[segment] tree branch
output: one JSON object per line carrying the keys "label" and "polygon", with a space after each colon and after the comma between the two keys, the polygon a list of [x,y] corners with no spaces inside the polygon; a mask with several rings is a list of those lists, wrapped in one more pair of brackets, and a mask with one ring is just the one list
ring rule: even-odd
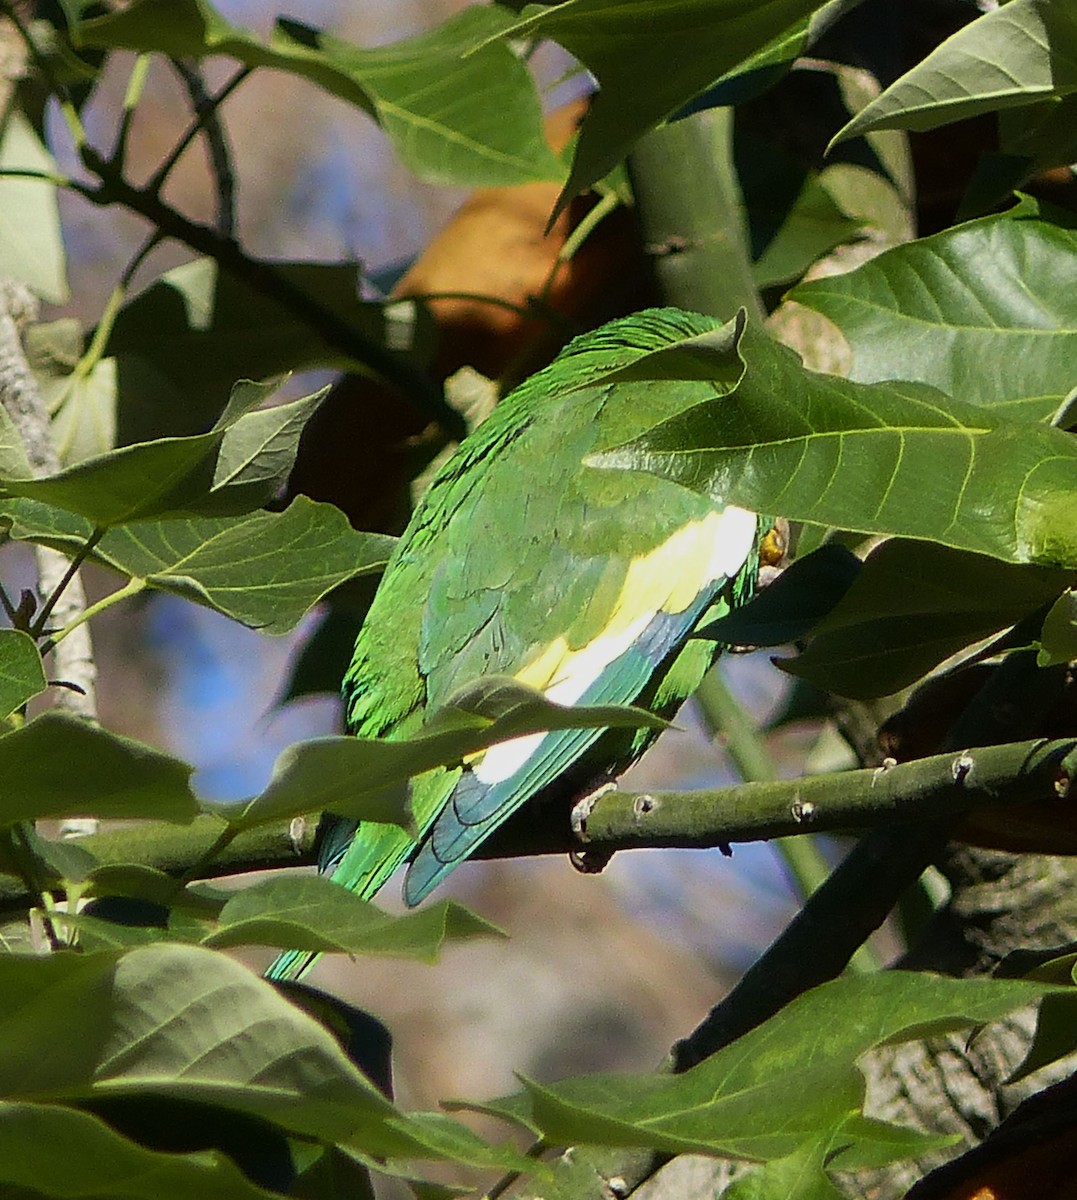
{"label": "tree branch", "polygon": [[[578,837],[562,809],[524,812],[508,823],[475,854],[477,858],[506,858],[569,853],[585,847],[607,853],[630,849],[683,847],[703,849],[825,830],[892,826],[925,817],[949,822],[974,807],[987,804],[1014,804],[1053,797],[1065,804],[1077,772],[1077,738],[1050,742],[1035,740],[939,755],[882,770],[863,770],[693,792],[606,792],[596,801]],[[142,824],[124,826],[80,840],[80,845],[106,863],[139,862],[178,876],[202,856],[226,826],[219,818],[204,815],[189,826]],[[297,843],[285,821],[243,833],[204,869],[203,877],[210,878],[257,870],[314,864],[315,822],[310,820]],[[18,906],[26,897],[0,879],[0,905]],[[882,868],[874,863],[867,867],[869,876]]]}
{"label": "tree branch", "polygon": [[[21,339],[22,328],[37,317],[37,301],[24,285],[8,280],[0,281],[0,401],[12,420],[21,438],[33,474],[50,475],[61,468],[51,437],[50,418],[36,380],[26,360]],[[52,652],[52,674],[57,681],[70,685],[56,689],[56,706],[90,719],[96,719],[96,668],[89,628],[81,623]],[[62,627],[73,624],[86,607],[85,593],[78,572],[71,573],[71,559],[48,547],[36,546],[34,550],[38,574],[39,590],[45,604],[55,597],[50,609],[53,622]]]}

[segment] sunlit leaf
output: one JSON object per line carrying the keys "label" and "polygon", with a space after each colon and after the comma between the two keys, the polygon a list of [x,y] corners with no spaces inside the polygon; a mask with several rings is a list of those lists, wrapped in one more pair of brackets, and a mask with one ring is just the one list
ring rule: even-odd
{"label": "sunlit leaf", "polygon": [[[591,457],[589,463],[607,468],[643,470],[753,510],[837,528],[929,540],[1007,560],[1065,566],[1077,565],[1077,439],[1053,427],[1008,419],[994,409],[954,400],[923,384],[899,382],[869,385],[806,371],[795,355],[749,326],[739,346],[747,370],[735,392],[691,408],[626,445]],[[994,370],[994,360],[985,358],[981,373]]]}
{"label": "sunlit leaf", "polygon": [[1062,96],[1077,90],[1077,12],[1071,4],[1048,0],[1010,0],[957,31],[865,108],[839,132],[834,141],[847,139],[871,129],[892,128],[924,130],[983,113],[1027,104],[1049,96]]}
{"label": "sunlit leaf", "polygon": [[205,0],[139,0],[120,12],[81,23],[77,35],[86,44],[160,52],[176,57],[229,56],[249,66],[288,71],[308,80],[374,117],[392,140],[405,165],[425,179],[471,186],[496,186],[560,177],[563,169],[544,141],[540,100],[526,68],[505,44],[488,44],[512,18],[497,6],[470,6],[427,34],[368,50],[295,21],[280,19],[268,45],[226,20]]}
{"label": "sunlit leaf", "polygon": [[[0,275],[23,283],[43,299],[54,304],[64,303],[68,298],[64,250],[56,197],[56,185],[44,179],[0,178]],[[0,145],[0,170],[31,170],[46,173],[56,172],[56,164],[23,114],[14,108],[5,113]]]}
{"label": "sunlit leaf", "polygon": [[248,944],[276,946],[314,952],[370,954],[435,961],[445,941],[497,933],[497,928],[453,902],[445,901],[399,917],[385,913],[324,876],[278,877],[239,890],[220,912],[218,927],[202,940],[205,945],[220,948]]}
{"label": "sunlit leaf", "polygon": [[508,678],[488,677],[457,692],[431,716],[425,734],[409,739],[389,740],[353,737],[325,737],[295,744],[278,756],[270,783],[263,793],[243,805],[204,802],[204,807],[242,828],[325,808],[340,815],[407,827],[410,822],[407,781],[410,777],[443,765],[458,763],[469,754],[509,738],[547,730],[603,727],[664,728],[669,724],[643,709],[630,706],[563,706],[548,701],[542,693]]}
{"label": "sunlit leaf", "polygon": [[45,689],[46,683],[41,656],[32,638],[22,632],[11,629],[1,629],[0,634],[0,717],[5,717]]}
{"label": "sunlit leaf", "polygon": [[[132,524],[110,530],[96,547],[93,558],[156,589],[172,593],[214,609],[244,624],[275,634],[287,632],[329,591],[353,577],[382,571],[395,540],[388,536],[356,532],[337,508],[299,496],[281,513],[256,512],[239,518],[191,518]],[[33,502],[0,503],[0,512],[13,521],[12,536],[72,551],[84,542],[91,531],[88,523],[74,516]]]}
{"label": "sunlit leaf", "polygon": [[[528,1082],[524,1094],[480,1107],[522,1120],[555,1144],[582,1141],[603,1145],[645,1146],[673,1153],[704,1152],[764,1161],[793,1155],[857,1114],[863,1102],[864,1083],[854,1065],[859,1057],[875,1046],[988,1022],[1043,996],[1050,986],[998,979],[951,979],[920,973],[889,971],[832,981],[803,994],[768,1021],[681,1075],[592,1075],[545,1086]],[[863,1131],[877,1145],[881,1130],[877,1127]]]}
{"label": "sunlit leaf", "polygon": [[813,280],[794,289],[789,297],[824,314],[840,328],[855,354],[850,378],[865,383],[893,379],[916,380],[938,388],[962,402],[1002,407],[1010,416],[1047,420],[1074,385],[1073,359],[1077,351],[1077,297],[1067,283],[1077,249],[1077,226],[1048,219],[1034,202],[1026,201],[1008,213],[986,217],[892,249],[847,274]]}

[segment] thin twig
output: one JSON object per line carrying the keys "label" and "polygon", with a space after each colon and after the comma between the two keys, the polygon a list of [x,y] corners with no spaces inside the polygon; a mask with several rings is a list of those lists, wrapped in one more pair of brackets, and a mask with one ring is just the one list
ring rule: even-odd
{"label": "thin twig", "polygon": [[216,94],[209,93],[201,72],[182,60],[172,59],[172,65],[188,91],[195,113],[195,119],[154,175],[149,185],[159,192],[181,156],[199,133],[204,133],[216,186],[217,206],[217,231],[220,236],[231,239],[235,236],[235,179],[230,148],[220,116],[220,106],[251,73],[252,67],[240,67]]}

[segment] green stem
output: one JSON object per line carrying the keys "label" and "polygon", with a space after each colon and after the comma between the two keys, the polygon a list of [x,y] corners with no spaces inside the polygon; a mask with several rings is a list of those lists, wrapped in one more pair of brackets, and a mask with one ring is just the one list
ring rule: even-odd
{"label": "green stem", "polygon": [[640,139],[627,162],[646,253],[651,256],[660,292],[666,302],[728,320],[742,306],[754,319],[762,320],[763,308],[753,277],[743,216],[743,205],[732,157],[733,110],[724,108],[708,110],[655,130]]}
{"label": "green stem", "polygon": [[115,163],[124,164],[132,122],[145,87],[152,58],[151,54],[143,53],[136,57],[128,82],[123,101],[122,114],[111,158]]}
{"label": "green stem", "polygon": [[601,197],[578,223],[565,240],[558,255],[558,263],[569,262],[590,234],[604,218],[619,206],[620,200],[615,193],[611,191]]}
{"label": "green stem", "polygon": [[75,618],[60,630],[52,634],[48,640],[41,647],[43,654],[54,648],[55,645],[66,637],[76,628],[88,620],[116,604],[140,593],[148,585],[144,579],[132,578],[123,586],[82,610]]}
{"label": "green stem", "polygon": [[79,380],[87,379],[103,356],[110,337],[127,296],[134,274],[156,246],[160,244],[162,237],[158,231],[152,231],[126,265],[117,284],[110,293],[88,346],[69,377],[63,393],[64,400]]}
{"label": "green stem", "polygon": [[184,885],[202,877],[205,871],[236,839],[239,835],[240,831],[238,827],[227,824],[217,837],[211,844],[191,865],[180,877],[178,882],[180,886]]}

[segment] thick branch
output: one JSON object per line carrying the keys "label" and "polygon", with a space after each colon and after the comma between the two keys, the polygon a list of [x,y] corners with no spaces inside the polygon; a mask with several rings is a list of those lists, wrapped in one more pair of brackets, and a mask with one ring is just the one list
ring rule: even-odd
{"label": "thick branch", "polygon": [[[978,804],[1013,804],[1053,797],[1065,804],[1077,767],[1077,739],[1027,741],[935,756],[882,770],[865,770],[691,792],[606,792],[598,799],[584,825],[582,839],[574,833],[563,811],[524,812],[476,852],[478,858],[503,858],[568,853],[584,847],[610,853],[626,849],[675,847],[706,848],[825,830],[887,826],[920,818],[949,821]],[[81,840],[79,844],[107,863],[137,862],[179,875],[202,855],[224,827],[220,819],[206,816],[187,826],[144,824],[122,827]],[[240,835],[205,871],[208,878],[248,871],[314,864],[314,821],[308,821],[297,845],[286,822]],[[6,890],[0,885],[0,903],[17,904],[24,901],[14,886]]]}

